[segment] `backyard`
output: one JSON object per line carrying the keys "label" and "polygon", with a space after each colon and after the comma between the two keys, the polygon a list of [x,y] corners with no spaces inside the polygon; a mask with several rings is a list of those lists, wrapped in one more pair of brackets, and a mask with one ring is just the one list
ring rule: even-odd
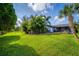
{"label": "backyard", "polygon": [[[31,3],[33,4],[27,3],[0,3],[0,56],[79,56],[79,4],[71,3],[72,4],[54,3],[56,4],[50,3]],[[52,9],[53,7],[53,11]]]}
{"label": "backyard", "polygon": [[14,56],[58,56],[56,55],[60,56],[64,56],[62,55],[67,56],[68,56],[75,55],[73,56],[77,55],[75,56],[79,55],[79,42],[73,38],[74,37],[70,34],[37,34],[39,35],[32,34],[34,35],[30,34],[26,34],[22,32],[9,32],[9,33],[2,35],[0,35],[0,55],[4,55],[5,57],[5,55]]}

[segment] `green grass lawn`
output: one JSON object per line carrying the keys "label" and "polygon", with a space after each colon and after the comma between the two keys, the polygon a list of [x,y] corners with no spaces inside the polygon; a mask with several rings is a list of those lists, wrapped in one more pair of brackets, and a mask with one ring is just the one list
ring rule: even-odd
{"label": "green grass lawn", "polygon": [[25,34],[22,32],[12,32],[8,33],[4,35],[0,35],[0,55],[4,55],[5,56],[9,55],[10,57],[10,55],[14,56],[18,56],[16,55],[21,56],[59,56],[57,55],[62,56],[64,55],[65,56],[69,56],[74,55],[75,56],[79,55],[79,43],[78,45],[79,42],[76,41],[71,34],[47,34],[33,35],[29,35]]}

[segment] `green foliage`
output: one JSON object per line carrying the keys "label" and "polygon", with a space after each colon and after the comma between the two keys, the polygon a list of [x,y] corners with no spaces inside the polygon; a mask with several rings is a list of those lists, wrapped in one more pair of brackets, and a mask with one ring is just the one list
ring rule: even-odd
{"label": "green foliage", "polygon": [[79,20],[78,22],[74,22],[75,25],[77,30],[78,30],[79,33]]}
{"label": "green foliage", "polygon": [[6,3],[1,3],[0,6],[0,31],[12,31],[10,30],[14,29],[14,27],[16,23],[17,18],[15,14],[15,11],[12,4]]}
{"label": "green foliage", "polygon": [[76,4],[71,4],[65,5],[63,9],[61,10],[60,11],[60,16],[69,16],[75,13],[77,13],[75,14],[79,13],[79,3],[74,3]]}
{"label": "green foliage", "polygon": [[72,4],[68,5],[65,5],[63,9],[61,10],[60,11],[60,15],[58,16],[62,17],[65,16],[69,16],[73,14],[74,12],[74,5]]}
{"label": "green foliage", "polygon": [[29,28],[28,29],[29,25],[28,27],[29,23],[25,16],[23,17],[23,21],[21,25],[23,31],[27,33],[28,33],[28,30]]}
{"label": "green foliage", "polygon": [[55,34],[51,33],[53,34],[47,34],[33,35],[25,34],[22,32],[11,32],[4,35],[1,35],[0,38],[0,55],[4,56],[2,55],[8,56],[6,55],[11,56],[18,56],[16,55],[21,56],[38,56],[36,55],[45,56],[79,56],[79,42],[75,40],[71,34],[60,34],[62,33]]}
{"label": "green foliage", "polygon": [[32,33],[42,33],[47,32],[48,28],[47,29],[47,25],[50,25],[50,22],[48,21],[50,17],[46,17],[46,16],[41,15],[39,16],[31,16],[30,19],[25,19],[27,18],[23,17],[22,27],[25,32],[27,33],[31,32]]}
{"label": "green foliage", "polygon": [[49,23],[48,19],[49,21],[49,17],[48,17],[41,15],[39,16],[32,16],[31,19],[31,28],[34,33],[42,33],[47,32],[48,28],[47,29],[47,25],[49,25],[48,21]]}
{"label": "green foliage", "polygon": [[76,27],[73,21],[74,17],[73,18],[73,14],[77,14],[79,10],[79,4],[68,4],[67,6],[66,4],[62,10],[60,10],[60,13],[59,18],[66,17],[68,17],[68,20],[70,29],[74,29],[73,30],[72,32],[76,32],[74,33],[78,32]]}
{"label": "green foliage", "polygon": [[77,14],[78,12],[79,14],[79,3],[75,3],[74,5],[75,7],[74,8]]}
{"label": "green foliage", "polygon": [[21,31],[21,27],[17,27],[16,26],[15,31]]}

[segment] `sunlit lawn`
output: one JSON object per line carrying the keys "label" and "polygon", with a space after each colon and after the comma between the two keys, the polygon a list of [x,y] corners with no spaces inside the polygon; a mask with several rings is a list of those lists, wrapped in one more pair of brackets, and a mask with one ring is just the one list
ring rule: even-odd
{"label": "sunlit lawn", "polygon": [[26,56],[39,56],[37,55],[44,56],[42,55],[47,56],[53,56],[56,55],[54,56],[60,55],[58,56],[65,55],[63,56],[69,55],[67,56],[74,55],[79,55],[79,45],[77,41],[75,40],[71,34],[47,34],[33,35],[29,35],[25,34],[22,32],[12,32],[8,33],[4,35],[0,35],[0,55],[13,55],[14,56],[18,55],[21,56],[19,55]]}

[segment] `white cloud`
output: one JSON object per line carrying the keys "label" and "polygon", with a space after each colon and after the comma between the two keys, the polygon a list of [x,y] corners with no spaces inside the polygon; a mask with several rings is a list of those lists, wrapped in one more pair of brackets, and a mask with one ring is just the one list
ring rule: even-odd
{"label": "white cloud", "polygon": [[60,18],[57,16],[55,16],[54,19],[55,24],[61,24],[66,20],[65,17],[61,18]]}
{"label": "white cloud", "polygon": [[45,9],[45,5],[40,3],[41,4],[36,3],[34,4],[28,4],[28,6],[32,8],[34,12],[35,11],[36,12],[41,11]]}
{"label": "white cloud", "polygon": [[65,17],[59,18],[59,16],[55,16],[54,19],[57,20],[61,22],[61,21],[65,20]]}
{"label": "white cloud", "polygon": [[16,27],[20,26],[20,25],[22,22],[23,21],[19,18],[18,18],[16,23]]}
{"label": "white cloud", "polygon": [[43,3],[31,3],[27,5],[33,9],[33,11],[38,12],[40,12],[46,10],[46,9],[51,7],[52,5],[51,4]]}
{"label": "white cloud", "polygon": [[54,19],[58,19],[58,16],[55,16]]}
{"label": "white cloud", "polygon": [[45,10],[45,11],[42,12],[47,13],[49,12]]}
{"label": "white cloud", "polygon": [[78,17],[79,17],[79,14],[75,15]]}
{"label": "white cloud", "polygon": [[33,6],[32,3],[28,3],[28,6],[31,7]]}
{"label": "white cloud", "polygon": [[44,15],[48,13],[49,12],[45,10],[40,13]]}
{"label": "white cloud", "polygon": [[22,22],[22,21],[19,17],[17,20],[18,22]]}

